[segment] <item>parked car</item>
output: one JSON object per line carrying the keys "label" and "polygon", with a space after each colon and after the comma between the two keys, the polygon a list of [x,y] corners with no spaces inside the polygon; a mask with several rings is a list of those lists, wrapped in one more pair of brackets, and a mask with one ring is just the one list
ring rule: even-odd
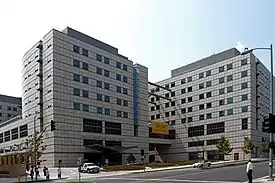
{"label": "parked car", "polygon": [[204,161],[200,161],[198,162],[193,164],[193,168],[199,168],[206,167],[210,167],[211,166],[211,162],[207,161],[206,161],[202,160]]}
{"label": "parked car", "polygon": [[80,168],[80,172],[95,173],[99,173],[100,171],[100,167],[95,165],[94,163],[84,163]]}

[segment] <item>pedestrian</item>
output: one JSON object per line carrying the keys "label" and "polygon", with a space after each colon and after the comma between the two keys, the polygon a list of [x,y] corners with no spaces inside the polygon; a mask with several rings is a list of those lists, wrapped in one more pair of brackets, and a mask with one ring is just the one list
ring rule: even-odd
{"label": "pedestrian", "polygon": [[33,182],[34,173],[34,169],[32,168],[34,168],[32,164],[31,166],[30,173],[31,179]]}
{"label": "pedestrian", "polygon": [[59,166],[57,170],[58,174],[58,179],[61,179],[61,167]]}
{"label": "pedestrian", "polygon": [[45,171],[46,173],[46,180],[49,180],[50,178],[49,169],[47,167]]}
{"label": "pedestrian", "polygon": [[45,178],[46,176],[46,171],[47,167],[45,166],[44,166],[43,171]]}
{"label": "pedestrian", "polygon": [[35,168],[35,180],[39,179],[37,178],[40,177],[39,172],[39,170],[37,166]]}
{"label": "pedestrian", "polygon": [[252,183],[252,179],[253,165],[251,161],[251,160],[250,158],[247,164],[246,172],[248,177],[249,183]]}

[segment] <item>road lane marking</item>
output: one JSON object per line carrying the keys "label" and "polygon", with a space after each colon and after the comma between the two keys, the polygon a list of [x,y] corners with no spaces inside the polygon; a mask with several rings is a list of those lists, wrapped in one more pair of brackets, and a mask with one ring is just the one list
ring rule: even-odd
{"label": "road lane marking", "polygon": [[187,180],[171,179],[149,179],[133,178],[120,178],[116,177],[118,178],[102,178],[105,180],[123,180],[137,182],[146,182],[150,181],[167,182],[182,182],[203,183],[241,183],[241,182],[225,181],[213,181],[197,180]]}

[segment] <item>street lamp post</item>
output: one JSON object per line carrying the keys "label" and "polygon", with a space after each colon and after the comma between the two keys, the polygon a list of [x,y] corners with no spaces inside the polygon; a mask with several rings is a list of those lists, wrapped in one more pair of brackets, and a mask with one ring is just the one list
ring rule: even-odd
{"label": "street lamp post", "polygon": [[[274,83],[273,82],[273,47],[271,43],[270,47],[256,48],[248,50],[247,47],[244,52],[240,53],[243,55],[253,52],[255,50],[269,50],[270,52],[270,57],[271,73],[271,103],[270,110],[272,114],[274,113],[273,104],[274,95],[273,92]],[[272,181],[273,179],[273,153],[271,148],[269,148],[269,176]],[[273,133],[270,133],[270,142],[273,142]]]}

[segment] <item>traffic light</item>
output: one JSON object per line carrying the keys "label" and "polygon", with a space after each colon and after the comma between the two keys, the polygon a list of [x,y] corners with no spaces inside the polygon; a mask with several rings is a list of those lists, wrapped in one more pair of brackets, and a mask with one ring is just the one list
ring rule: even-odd
{"label": "traffic light", "polygon": [[55,124],[55,123],[52,119],[51,121],[51,125],[50,123],[51,127],[51,131],[54,131],[56,129]]}
{"label": "traffic light", "polygon": [[269,113],[269,117],[264,117],[263,127],[263,131],[270,133],[275,133],[275,115],[274,115],[271,113]]}

